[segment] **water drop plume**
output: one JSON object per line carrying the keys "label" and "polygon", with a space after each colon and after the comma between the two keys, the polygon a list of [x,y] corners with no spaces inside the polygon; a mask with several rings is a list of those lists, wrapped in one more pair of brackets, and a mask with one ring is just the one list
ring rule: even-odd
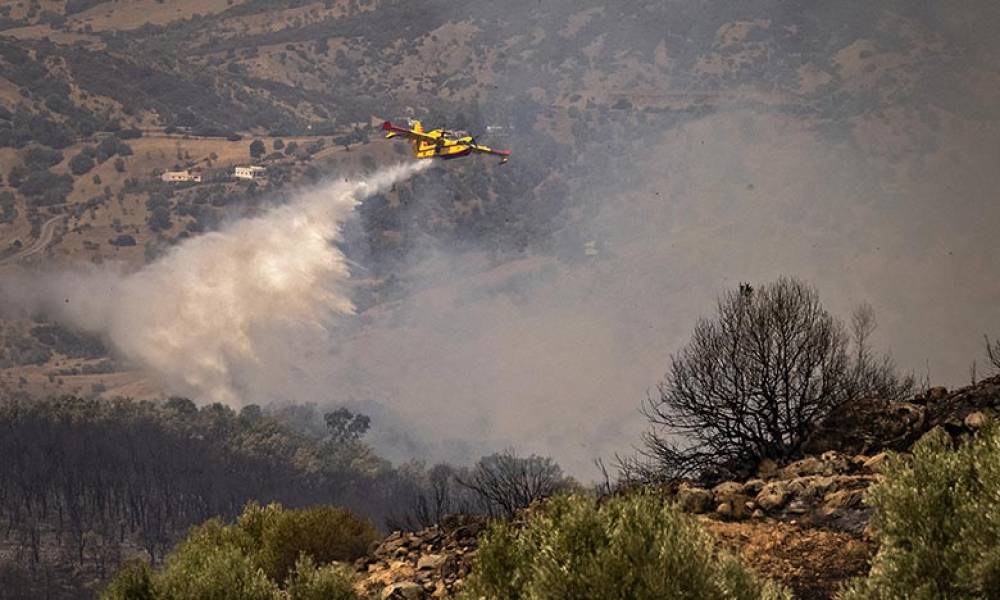
{"label": "water drop plume", "polygon": [[362,200],[429,167],[425,162],[389,166],[361,179],[324,183],[302,192],[292,201],[256,217],[235,221],[222,229],[184,241],[138,271],[126,273],[105,266],[66,271],[24,274],[7,282],[2,291],[8,305],[19,306],[22,311],[43,311],[51,318],[76,328],[102,335],[122,357],[144,368],[171,391],[205,401],[216,401],[238,406],[250,400],[261,401],[261,385],[293,376],[296,354],[320,347],[338,318],[353,314],[354,308],[347,290],[349,263],[335,244],[344,221]]}

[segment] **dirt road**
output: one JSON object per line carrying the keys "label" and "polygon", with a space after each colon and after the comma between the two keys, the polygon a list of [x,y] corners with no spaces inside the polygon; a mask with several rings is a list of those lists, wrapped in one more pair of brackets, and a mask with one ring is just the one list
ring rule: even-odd
{"label": "dirt road", "polygon": [[44,251],[52,241],[59,222],[66,218],[63,216],[55,216],[46,221],[41,228],[40,236],[30,244],[19,252],[0,261],[0,265],[13,263]]}

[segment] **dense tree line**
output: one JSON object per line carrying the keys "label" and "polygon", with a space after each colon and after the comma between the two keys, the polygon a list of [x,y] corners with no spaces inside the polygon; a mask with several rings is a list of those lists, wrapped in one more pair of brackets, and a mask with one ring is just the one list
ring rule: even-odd
{"label": "dense tree line", "polygon": [[251,495],[302,503],[319,497],[293,458],[298,445],[292,434],[279,434],[274,423],[242,421],[233,411],[218,405],[199,410],[189,400],[175,399],[162,406],[124,400],[109,402],[64,398],[51,400],[5,401],[0,407],[0,422],[5,431],[0,443],[5,460],[0,465],[0,506],[8,527],[15,530],[31,560],[39,560],[43,538],[50,533],[81,565],[89,558],[103,560],[127,538],[137,541],[155,562],[178,530],[217,514],[234,514]]}
{"label": "dense tree line", "polygon": [[[270,411],[251,405],[238,412],[219,404],[198,407],[188,399],[174,398],[162,403],[124,399],[103,400],[66,397],[49,399],[0,398],[0,536],[0,560],[11,574],[0,569],[0,586],[18,584],[26,595],[57,566],[69,566],[95,580],[107,578],[125,559],[136,557],[156,565],[190,526],[214,517],[233,518],[250,501],[298,507],[329,503],[353,509],[381,527],[421,527],[457,511],[499,514],[513,501],[527,504],[538,496],[523,495],[523,486],[510,487],[511,497],[496,497],[497,487],[510,484],[509,478],[490,483],[490,478],[532,473],[531,489],[541,493],[569,484],[556,465],[540,457],[518,458],[509,453],[486,458],[476,467],[460,468],[440,465],[429,470],[418,462],[395,467],[380,458],[362,441],[369,425],[368,417],[342,409],[321,415],[314,405]],[[495,496],[485,496],[462,481],[474,482]],[[44,331],[42,338],[59,332]]]}

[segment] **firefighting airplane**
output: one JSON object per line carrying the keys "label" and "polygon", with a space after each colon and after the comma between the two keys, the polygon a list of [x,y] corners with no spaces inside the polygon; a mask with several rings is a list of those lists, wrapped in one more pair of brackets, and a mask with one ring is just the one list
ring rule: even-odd
{"label": "firefighting airplane", "polygon": [[386,139],[401,136],[411,140],[415,158],[435,158],[450,159],[468,156],[473,152],[496,155],[501,157],[500,165],[506,163],[511,153],[509,150],[495,150],[477,143],[474,137],[466,133],[439,129],[425,132],[419,121],[413,121],[410,129],[399,127],[386,120],[381,127],[387,132]]}

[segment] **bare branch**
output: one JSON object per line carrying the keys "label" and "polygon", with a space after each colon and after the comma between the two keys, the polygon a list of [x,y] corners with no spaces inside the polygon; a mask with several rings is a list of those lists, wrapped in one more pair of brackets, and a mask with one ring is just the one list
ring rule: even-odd
{"label": "bare branch", "polygon": [[490,516],[512,518],[516,515],[517,511],[528,506],[537,499],[549,496],[564,488],[568,483],[558,465],[550,459],[533,455],[526,458],[519,458],[510,450],[484,457],[478,463],[470,477],[456,477],[456,482],[474,492],[479,498],[484,512]]}
{"label": "bare branch", "polygon": [[1000,369],[1000,339],[992,343],[988,336],[984,335],[986,347],[987,355],[991,363],[996,369]]}
{"label": "bare branch", "polygon": [[[644,455],[660,470],[659,477],[681,477],[747,469],[763,458],[782,459],[795,455],[818,424],[826,415],[852,401],[874,397],[897,399],[910,391],[912,379],[898,377],[891,358],[873,356],[868,340],[877,327],[873,308],[863,303],[852,315],[853,343],[844,326],[824,309],[814,289],[794,279],[782,278],[771,284],[756,289],[744,284],[720,297],[716,318],[700,320],[688,345],[672,358],[666,378],[642,407],[653,428],[644,437]],[[648,475],[648,468],[635,461],[618,464],[627,476]]]}

